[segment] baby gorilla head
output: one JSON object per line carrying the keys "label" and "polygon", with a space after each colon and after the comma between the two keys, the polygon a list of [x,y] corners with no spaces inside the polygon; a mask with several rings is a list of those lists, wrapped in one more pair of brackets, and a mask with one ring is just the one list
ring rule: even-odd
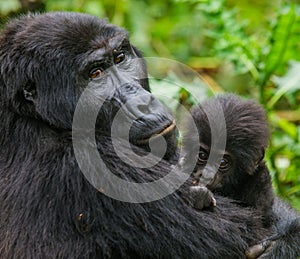
{"label": "baby gorilla head", "polygon": [[[195,206],[201,208],[215,203],[211,191],[240,200],[252,205],[254,201],[250,201],[244,191],[245,185],[249,189],[254,184],[249,184],[249,180],[258,179],[263,171],[264,182],[268,187],[270,182],[268,170],[266,168],[263,160],[265,151],[268,145],[269,135],[269,129],[264,109],[252,101],[244,100],[232,94],[226,94],[209,100],[193,108],[191,112],[193,120],[188,122],[187,134],[185,134],[183,141],[185,152],[185,156],[182,160],[184,171],[193,170],[193,184],[196,186],[191,189],[195,199],[199,201],[199,195],[207,200]],[[200,140],[200,146],[194,143],[199,143],[198,136],[190,133],[195,122]],[[224,149],[214,148],[220,143],[222,138],[226,140]],[[225,125],[223,129],[220,125],[223,122],[219,122],[220,116],[224,116]],[[209,159],[211,156],[219,159]],[[196,157],[190,154],[195,154],[197,148]],[[217,145],[212,145],[213,141]],[[195,168],[190,168],[196,164]]]}

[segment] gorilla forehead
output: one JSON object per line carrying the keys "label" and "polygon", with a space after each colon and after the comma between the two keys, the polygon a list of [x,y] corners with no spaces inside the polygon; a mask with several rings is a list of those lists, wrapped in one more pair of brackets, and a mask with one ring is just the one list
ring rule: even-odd
{"label": "gorilla forehead", "polygon": [[[266,147],[268,145],[269,135],[269,128],[265,112],[263,108],[252,100],[246,100],[232,94],[217,95],[216,98],[208,100],[197,106],[192,109],[192,114],[200,134],[205,140],[210,141],[211,127],[216,127],[219,132],[218,136],[224,136],[222,133],[223,127],[219,125],[219,117],[223,115],[226,123],[226,134],[227,142],[233,142],[235,147],[240,145],[247,149],[247,145],[257,141],[257,145]],[[210,119],[208,121],[207,111],[209,113]],[[223,113],[219,111],[222,109]]]}
{"label": "gorilla forehead", "polygon": [[6,30],[11,30],[11,34],[7,33],[5,34],[15,36],[9,41],[5,40],[17,48],[18,47],[24,51],[30,52],[41,53],[45,54],[50,51],[58,50],[61,57],[62,53],[69,54],[78,54],[90,51],[106,46],[109,40],[117,35],[127,37],[127,32],[124,30],[108,23],[105,19],[100,19],[94,16],[85,14],[77,14],[70,12],[55,12],[42,15],[30,15],[24,19],[19,20],[19,23],[13,22]]}

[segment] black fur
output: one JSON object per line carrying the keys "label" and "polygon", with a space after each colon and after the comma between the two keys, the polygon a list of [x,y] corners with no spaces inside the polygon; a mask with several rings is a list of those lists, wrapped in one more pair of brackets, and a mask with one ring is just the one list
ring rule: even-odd
{"label": "black fur", "polygon": [[[207,187],[208,189],[191,187],[192,192],[185,192],[184,196],[190,196],[191,203],[195,206],[206,207],[212,204],[212,195],[209,189],[214,193],[241,201],[244,206],[248,206],[256,209],[263,217],[263,222],[264,226],[271,228],[276,234],[267,238],[247,255],[249,259],[256,258],[253,253],[259,251],[260,258],[288,258],[293,259],[300,255],[299,243],[300,239],[300,217],[285,203],[274,196],[270,175],[267,167],[263,159],[264,154],[267,147],[270,134],[265,112],[262,107],[250,100],[244,100],[232,94],[224,94],[208,100],[200,105],[193,107],[191,112],[193,120],[188,122],[187,131],[184,137],[183,144],[186,150],[184,159],[183,170],[191,170],[188,165],[193,163],[195,158],[190,155],[195,149],[199,149],[199,145],[194,145],[198,142],[197,136],[193,134],[192,124],[195,123],[199,134],[200,142],[209,147],[211,146],[211,127],[216,127],[220,131],[218,137],[225,138],[224,133],[218,123],[219,116],[224,116],[226,125],[226,153],[233,157],[234,161],[232,167],[226,172],[216,172],[221,176],[215,181],[219,182],[216,188]],[[195,172],[202,170],[200,165],[196,164]],[[208,121],[208,113],[212,121]]]}
{"label": "black fur", "polygon": [[[255,244],[269,233],[259,223],[259,216],[250,209],[240,207],[227,198],[216,198],[219,206],[213,211],[198,212],[184,203],[176,192],[158,201],[141,204],[126,203],[105,196],[106,188],[112,188],[113,182],[98,191],[88,182],[81,172],[74,156],[71,134],[71,127],[74,110],[79,96],[89,81],[82,67],[86,66],[86,59],[91,52],[101,47],[101,43],[116,35],[126,35],[125,31],[89,15],[70,13],[49,13],[49,14],[25,16],[13,21],[1,32],[0,43],[0,147],[0,258],[157,258],[243,258],[245,250],[249,244]],[[166,160],[149,169],[135,168],[125,163],[116,155],[106,128],[111,110],[102,110],[97,127],[97,148],[107,167],[117,175],[125,179],[138,182],[152,181],[163,176],[170,171],[171,166]],[[89,139],[82,136],[82,156],[91,159],[84,150],[92,145]],[[132,93],[147,95],[143,88],[133,87],[127,92],[128,96]],[[155,122],[164,123],[167,119],[157,114]],[[95,167],[92,161],[89,166],[93,170],[102,170]],[[168,153],[176,152],[169,147]],[[143,125],[136,123],[137,129]],[[123,145],[120,138],[119,148]],[[106,88],[106,84],[100,86]]]}
{"label": "black fur", "polygon": [[[265,113],[262,107],[250,100],[244,100],[233,94],[225,94],[210,99],[197,106],[193,107],[191,111],[193,121],[188,121],[188,128],[191,128],[192,123],[195,123],[200,137],[200,142],[209,147],[211,146],[211,127],[218,127],[217,121],[209,122],[206,113],[209,112],[210,118],[217,119],[219,115],[224,116],[226,127],[226,133],[221,133],[217,136],[222,138],[226,136],[226,151],[232,159],[232,165],[227,172],[217,172],[216,175],[221,174],[217,181],[221,181],[216,188],[210,189],[215,193],[241,201],[247,206],[251,206],[263,211],[263,214],[266,218],[266,222],[270,222],[271,210],[274,198],[270,174],[263,158],[266,149],[268,145],[269,135],[269,129]],[[186,148],[186,163],[190,163],[193,158],[189,157],[189,149],[192,149],[193,143],[197,143],[196,137],[188,131],[184,137],[183,144]]]}

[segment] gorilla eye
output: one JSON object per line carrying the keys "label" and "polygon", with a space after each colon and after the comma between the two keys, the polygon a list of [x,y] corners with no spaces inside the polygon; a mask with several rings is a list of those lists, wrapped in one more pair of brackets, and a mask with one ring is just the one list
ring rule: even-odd
{"label": "gorilla eye", "polygon": [[98,77],[101,76],[103,71],[98,67],[96,68],[92,68],[94,69],[90,70],[89,74],[89,78],[93,79]]}
{"label": "gorilla eye", "polygon": [[121,63],[125,58],[125,54],[124,51],[113,51],[115,52],[114,61],[115,64]]}
{"label": "gorilla eye", "polygon": [[222,170],[226,170],[230,168],[231,166],[231,161],[230,157],[226,157],[224,156],[220,161],[219,169]]}
{"label": "gorilla eye", "polygon": [[208,153],[206,151],[200,150],[198,156],[198,160],[200,163],[201,164],[205,164],[207,161],[208,157]]}

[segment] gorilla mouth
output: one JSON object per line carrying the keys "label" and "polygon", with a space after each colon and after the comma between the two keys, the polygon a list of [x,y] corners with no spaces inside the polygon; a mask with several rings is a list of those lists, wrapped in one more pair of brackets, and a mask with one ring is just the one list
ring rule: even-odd
{"label": "gorilla mouth", "polygon": [[171,132],[175,129],[176,125],[176,124],[175,120],[174,120],[160,131],[155,133],[148,137],[144,139],[137,140],[135,144],[142,145],[148,144],[150,139],[153,140],[161,136],[164,136]]}

